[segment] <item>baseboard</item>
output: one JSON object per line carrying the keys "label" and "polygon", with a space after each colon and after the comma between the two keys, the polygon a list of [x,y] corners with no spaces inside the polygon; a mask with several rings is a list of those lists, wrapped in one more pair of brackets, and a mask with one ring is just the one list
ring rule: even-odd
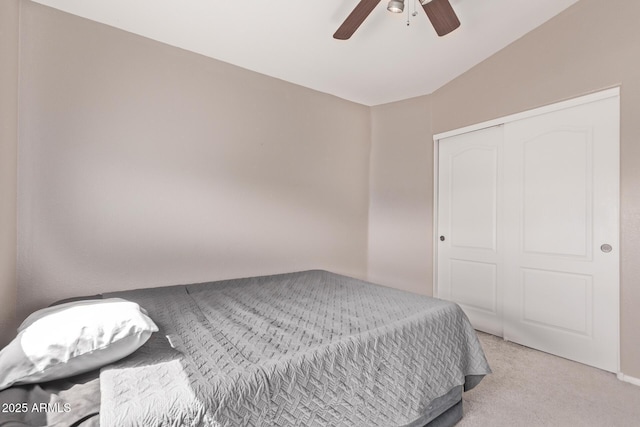
{"label": "baseboard", "polygon": [[640,379],[629,376],[624,374],[620,372],[620,373],[617,374],[617,378],[622,381],[625,382],[638,386],[640,386]]}

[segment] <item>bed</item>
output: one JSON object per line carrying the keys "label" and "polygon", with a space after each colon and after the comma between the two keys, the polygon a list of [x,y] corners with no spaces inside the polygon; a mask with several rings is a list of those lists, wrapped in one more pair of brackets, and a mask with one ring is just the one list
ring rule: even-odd
{"label": "bed", "polygon": [[140,304],[159,328],[136,352],[114,363],[76,377],[39,384],[14,386],[0,392],[0,403],[17,402],[58,402],[51,413],[0,413],[1,427],[26,425],[135,426],[451,426],[462,418],[462,392],[475,387],[490,370],[474,330],[457,304],[404,292],[321,270],[311,271],[103,294],[102,298],[120,298]]}

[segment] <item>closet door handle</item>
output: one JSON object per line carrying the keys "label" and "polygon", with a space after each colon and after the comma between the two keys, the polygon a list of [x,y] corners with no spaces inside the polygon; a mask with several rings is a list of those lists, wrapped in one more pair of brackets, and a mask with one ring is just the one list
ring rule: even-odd
{"label": "closet door handle", "polygon": [[613,248],[612,247],[611,245],[607,244],[602,244],[600,248],[602,252],[607,253],[611,252]]}
{"label": "closet door handle", "polygon": [[439,241],[445,241],[445,236],[441,235],[439,239],[441,240]]}

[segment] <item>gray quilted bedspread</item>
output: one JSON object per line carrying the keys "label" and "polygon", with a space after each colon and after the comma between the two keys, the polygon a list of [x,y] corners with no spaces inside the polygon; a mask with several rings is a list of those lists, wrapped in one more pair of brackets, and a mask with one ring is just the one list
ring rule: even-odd
{"label": "gray quilted bedspread", "polygon": [[137,302],[147,310],[161,330],[133,355],[103,369],[100,375],[102,399],[100,421],[104,426],[403,426],[418,420],[432,400],[465,383],[465,376],[488,374],[490,370],[474,330],[460,308],[452,303],[395,290],[324,271],[302,272],[199,284],[112,293],[104,296],[125,298]]}

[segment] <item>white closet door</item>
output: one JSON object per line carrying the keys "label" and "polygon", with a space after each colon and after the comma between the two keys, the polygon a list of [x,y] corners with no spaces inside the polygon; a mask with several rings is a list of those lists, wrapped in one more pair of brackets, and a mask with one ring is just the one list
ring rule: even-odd
{"label": "white closet door", "polygon": [[455,301],[460,304],[476,329],[502,336],[502,317],[501,284],[502,273],[500,235],[498,226],[501,220],[499,212],[502,180],[500,170],[503,127],[494,127],[441,140],[439,146],[438,237],[437,295],[441,298]]}
{"label": "white closet door", "polygon": [[504,167],[504,233],[508,261],[505,266],[504,309],[504,337],[509,340],[610,371],[617,371],[618,361],[619,271],[618,215],[619,211],[619,100],[614,97],[505,124]]}
{"label": "white closet door", "polygon": [[550,112],[532,112],[507,120],[503,127],[493,127],[439,139],[438,174],[438,217],[437,250],[437,296],[460,303],[476,329],[492,333],[518,343],[613,372],[618,370],[619,323],[619,97],[606,95],[583,103],[571,102]]}

